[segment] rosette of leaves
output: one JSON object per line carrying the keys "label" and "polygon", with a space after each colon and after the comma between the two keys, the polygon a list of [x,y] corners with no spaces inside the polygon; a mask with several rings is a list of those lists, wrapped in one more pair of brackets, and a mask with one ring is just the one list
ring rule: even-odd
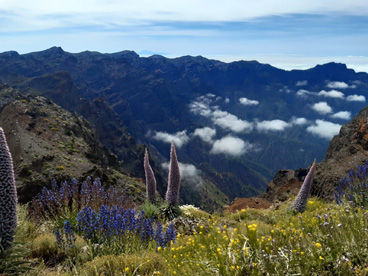
{"label": "rosette of leaves", "polygon": [[313,178],[315,170],[316,165],[316,161],[315,159],[306,177],[305,178],[297,196],[291,205],[290,208],[293,212],[298,213],[302,213],[305,211],[311,187],[313,182]]}
{"label": "rosette of leaves", "polygon": [[171,204],[166,202],[162,204],[162,205],[160,208],[160,213],[162,218],[167,220],[170,221],[182,215],[182,212],[179,206],[175,204]]}
{"label": "rosette of leaves", "polygon": [[14,237],[15,231],[17,224],[17,195],[14,174],[13,164],[11,155],[6,141],[4,132],[2,128],[0,128],[0,243],[1,247],[5,250],[10,247]]}
{"label": "rosette of leaves", "polygon": [[156,200],[155,195],[156,191],[156,187],[157,183],[155,178],[154,173],[150,165],[149,160],[149,156],[147,148],[145,151],[144,164],[144,168],[146,180],[146,188],[147,198],[149,202],[154,203],[155,203]]}

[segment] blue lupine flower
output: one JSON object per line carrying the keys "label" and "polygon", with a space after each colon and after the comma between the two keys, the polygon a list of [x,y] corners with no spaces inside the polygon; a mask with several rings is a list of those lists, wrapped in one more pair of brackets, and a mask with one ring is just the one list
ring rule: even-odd
{"label": "blue lupine flower", "polygon": [[66,241],[66,245],[70,248],[72,248],[75,241],[76,241],[76,237],[72,228],[68,220],[67,219],[64,223],[63,230],[64,230],[64,234]]}
{"label": "blue lupine flower", "polygon": [[156,229],[154,235],[154,239],[156,242],[158,246],[164,247],[165,244],[165,240],[163,236],[163,228],[161,223],[159,221],[156,225]]}
{"label": "blue lupine flower", "polygon": [[175,244],[176,238],[176,234],[175,229],[173,224],[171,223],[168,227],[168,228],[165,235],[165,244],[169,245],[172,240]]}
{"label": "blue lupine flower", "polygon": [[356,170],[352,169],[348,172],[348,177],[343,177],[336,188],[335,197],[335,202],[338,204],[344,204],[344,199],[345,199],[356,205],[360,206],[364,206],[368,204],[365,192],[368,190],[368,186],[366,182],[368,175],[368,160],[366,163],[357,167]]}

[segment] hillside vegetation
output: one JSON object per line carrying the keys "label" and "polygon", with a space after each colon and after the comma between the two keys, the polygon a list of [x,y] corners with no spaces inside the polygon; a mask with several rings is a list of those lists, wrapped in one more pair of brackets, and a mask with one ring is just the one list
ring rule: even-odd
{"label": "hillside vegetation", "polygon": [[[88,178],[81,184],[75,178],[69,182],[53,183],[49,189],[45,187],[28,205],[18,205],[18,224],[12,246],[1,252],[0,273],[7,275],[117,275],[322,275],[368,275],[368,201],[366,197],[368,172],[368,163],[359,166],[339,182],[335,195],[336,203],[327,203],[317,198],[307,199],[315,168],[313,164],[296,199],[272,206],[266,210],[243,209],[210,214],[191,205],[178,205],[180,175],[174,144],[172,144],[170,158],[169,188],[164,202],[154,196],[154,190],[147,190],[149,202],[137,205],[125,194],[113,187],[105,187],[98,178],[94,179]],[[146,172],[150,171],[146,184],[155,186],[146,153]]]}
{"label": "hillside vegetation", "polygon": [[[177,234],[174,243],[165,247],[159,246],[152,240],[143,245],[139,245],[139,237],[124,240],[124,250],[114,252],[107,248],[94,254],[91,253],[92,248],[100,245],[90,243],[78,235],[70,243],[70,248],[59,247],[55,240],[53,230],[56,222],[52,220],[35,221],[28,216],[25,206],[19,206],[19,224],[15,241],[21,242],[28,251],[26,259],[31,260],[34,270],[26,275],[296,275],[365,275],[368,271],[367,263],[368,259],[368,212],[363,209],[324,203],[315,198],[310,198],[305,214],[295,215],[287,212],[287,203],[278,210],[273,209],[265,210],[244,209],[233,214],[211,215],[192,207],[183,206],[184,213],[182,219],[185,223],[176,228]],[[192,228],[188,225],[192,222]]]}

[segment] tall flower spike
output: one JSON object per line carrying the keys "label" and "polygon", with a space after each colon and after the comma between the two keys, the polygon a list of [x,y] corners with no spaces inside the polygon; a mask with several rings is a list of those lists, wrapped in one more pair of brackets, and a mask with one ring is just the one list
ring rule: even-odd
{"label": "tall flower spike", "polygon": [[305,211],[311,187],[313,182],[313,178],[315,170],[316,165],[316,161],[315,159],[301,187],[297,196],[292,204],[291,203],[290,209],[295,212],[302,213]]}
{"label": "tall flower spike", "polygon": [[149,201],[149,202],[154,203],[155,201],[156,185],[156,181],[153,170],[152,169],[149,163],[149,156],[147,148],[145,151],[144,164],[144,168],[146,180],[146,187],[147,197]]}
{"label": "tall flower spike", "polygon": [[178,204],[179,197],[180,183],[180,173],[179,164],[177,159],[175,147],[174,143],[173,141],[171,145],[170,162],[169,169],[168,182],[168,186],[166,194],[166,201],[170,204],[174,205]]}
{"label": "tall flower spike", "polygon": [[0,126],[0,239],[1,239],[0,243],[3,248],[6,249],[10,246],[10,244],[13,240],[17,223],[17,215],[16,211],[17,205],[17,195],[15,181],[13,164],[12,159],[5,137],[3,129]]}

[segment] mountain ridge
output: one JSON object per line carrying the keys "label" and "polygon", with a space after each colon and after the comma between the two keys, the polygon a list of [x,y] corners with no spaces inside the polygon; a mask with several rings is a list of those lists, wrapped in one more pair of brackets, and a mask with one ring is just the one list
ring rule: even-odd
{"label": "mountain ridge", "polygon": [[[214,182],[222,178],[223,183],[217,183],[231,200],[236,196],[251,196],[261,192],[278,169],[294,167],[306,167],[314,157],[321,161],[329,141],[306,130],[310,127],[321,131],[318,123],[330,122],[336,127],[345,120],[331,117],[333,113],[320,114],[311,108],[318,102],[325,102],[335,112],[348,110],[353,115],[359,111],[364,103],[347,101],[347,97],[365,95],[368,87],[368,73],[356,73],[343,64],[331,63],[316,66],[307,70],[296,70],[288,71],[254,61],[241,61],[229,63],[198,57],[187,56],[171,59],[161,56],[141,57],[133,51],[126,51],[110,54],[87,52],[72,54],[56,47],[43,51],[21,55],[11,52],[0,54],[0,79],[12,86],[45,93],[63,107],[71,109],[75,101],[80,110],[93,109],[110,108],[118,117],[112,129],[122,123],[138,143],[144,143],[157,153],[158,170],[164,171],[160,164],[164,162],[168,146],[162,137],[173,137],[185,142],[178,150],[179,161],[202,169],[203,176]],[[251,150],[233,157],[227,153],[213,153],[214,145],[223,145],[226,137],[236,138]],[[216,131],[214,136],[206,141],[195,135],[195,131],[206,127]],[[74,100],[57,97],[57,89],[68,92]],[[344,89],[336,88],[340,93],[328,94],[334,89],[327,86],[345,85]],[[114,153],[112,142],[105,138],[105,143]],[[84,111],[89,120],[93,122],[94,114]],[[196,113],[190,108],[195,105],[203,107]],[[297,124],[298,119],[305,118],[305,124]],[[45,80],[51,83],[49,89],[45,89]],[[220,173],[219,178],[210,172]],[[162,178],[160,186],[166,186]],[[95,102],[90,106],[87,101]],[[241,98],[247,105],[242,104]],[[57,82],[52,82],[61,77]]]}

